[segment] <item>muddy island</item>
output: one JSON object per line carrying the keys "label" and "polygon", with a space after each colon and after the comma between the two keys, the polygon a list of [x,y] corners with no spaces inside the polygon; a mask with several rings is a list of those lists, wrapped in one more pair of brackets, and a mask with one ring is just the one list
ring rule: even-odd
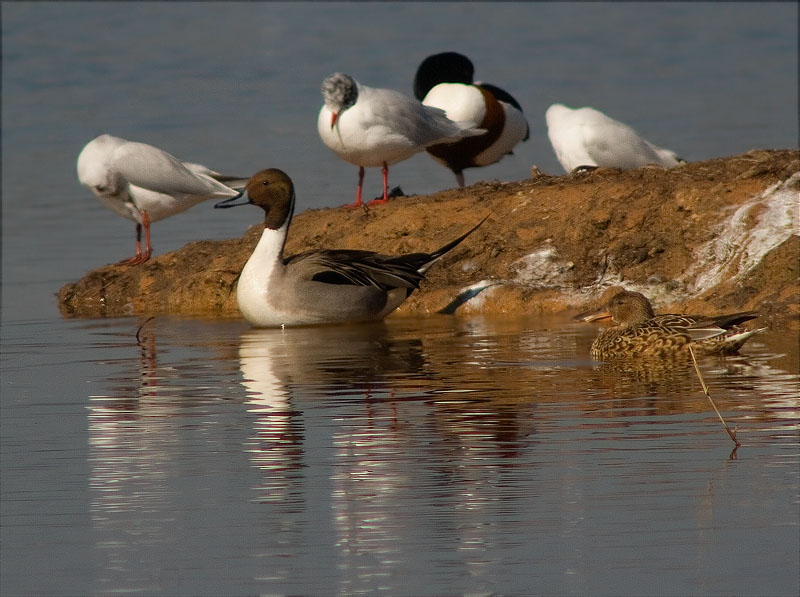
{"label": "muddy island", "polygon": [[[763,322],[796,327],[799,312],[798,257],[800,250],[798,223],[800,168],[797,149],[756,150],[741,155],[685,164],[669,169],[652,166],[630,171],[602,168],[586,173],[550,176],[531,168],[531,178],[515,182],[483,182],[430,195],[395,198],[385,205],[355,209],[343,207],[309,210],[294,217],[286,247],[287,255],[315,248],[367,249],[391,254],[433,250],[489,216],[482,226],[429,270],[424,283],[395,313],[405,315],[441,312],[503,314],[582,310],[596,305],[620,286],[649,295],[657,311],[706,313],[745,310],[759,310]],[[64,317],[108,317],[169,314],[238,317],[235,289],[238,275],[260,236],[263,225],[253,225],[242,238],[219,241],[197,241],[138,266],[103,266],[62,287],[57,296]]]}

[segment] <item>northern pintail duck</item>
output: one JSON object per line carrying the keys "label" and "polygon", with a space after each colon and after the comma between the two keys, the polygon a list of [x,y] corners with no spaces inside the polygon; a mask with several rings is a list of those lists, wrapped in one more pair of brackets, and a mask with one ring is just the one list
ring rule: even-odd
{"label": "northern pintail duck", "polygon": [[650,164],[655,164],[666,168],[677,165],[683,161],[674,151],[657,146],[643,138],[631,127],[610,117],[591,107],[573,109],[561,104],[552,104],[546,112],[546,121],[548,129],[548,136],[558,159],[567,173],[579,168],[610,167],[625,169],[633,169]]}
{"label": "northern pintail duck", "polygon": [[616,325],[601,332],[592,344],[591,355],[598,359],[621,357],[663,357],[687,352],[690,345],[697,352],[709,354],[734,354],[753,335],[765,328],[746,331],[738,325],[759,316],[754,312],[742,312],[725,315],[703,316],[671,314],[656,315],[648,299],[640,292],[622,291],[613,296],[600,310],[578,315],[576,319],[591,321],[611,317]]}
{"label": "northern pintail duck", "polygon": [[519,103],[506,91],[488,83],[473,82],[474,68],[469,58],[456,52],[445,52],[429,56],[420,64],[414,79],[414,95],[425,105],[443,109],[451,120],[472,123],[473,127],[487,130],[483,135],[468,138],[454,143],[429,146],[426,150],[432,157],[453,171],[459,186],[464,187],[464,168],[490,166],[512,151],[517,144],[529,138],[529,126]]}
{"label": "northern pintail duck", "polygon": [[[239,177],[223,175],[200,164],[182,161],[154,146],[127,140],[104,133],[91,141],[82,150],[77,160],[77,170],[79,181],[90,189],[104,205],[119,215],[136,222],[136,255],[123,261],[118,265],[134,265],[147,261],[151,255],[150,224],[186,210],[203,201],[233,197],[239,193],[234,187],[242,188],[247,181]],[[145,234],[145,249],[141,245],[142,228]]]}
{"label": "northern pintail duck", "polygon": [[438,259],[466,238],[476,227],[432,253],[419,253],[391,256],[364,250],[311,250],[284,258],[283,251],[295,204],[295,193],[291,178],[279,169],[268,169],[255,174],[248,182],[241,196],[245,199],[245,203],[230,203],[239,197],[220,202],[214,207],[229,207],[237,205],[253,204],[265,210],[265,228],[257,245],[241,272],[237,289],[238,306],[245,319],[254,327],[275,327],[380,320],[396,309],[419,285],[427,269]]}
{"label": "northern pintail duck", "polygon": [[385,203],[388,199],[388,167],[406,159],[434,144],[456,141],[465,137],[480,134],[486,131],[473,129],[470,123],[453,122],[446,117],[443,110],[425,106],[415,99],[393,90],[369,87],[361,84],[346,73],[334,73],[323,81],[321,89],[324,102],[318,117],[318,132],[324,144],[342,159],[359,167],[355,206],[362,205],[362,189],[365,167],[382,167],[383,179],[383,198],[370,203]]}

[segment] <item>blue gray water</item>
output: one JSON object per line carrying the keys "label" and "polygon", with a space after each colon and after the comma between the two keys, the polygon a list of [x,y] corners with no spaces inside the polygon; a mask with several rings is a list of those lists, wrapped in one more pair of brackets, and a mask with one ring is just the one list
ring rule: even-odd
{"label": "blue gray water", "polygon": [[[497,165],[466,172],[467,181],[525,179],[532,164],[549,173],[561,172],[546,136],[544,112],[552,102],[593,106],[635,127],[647,138],[693,161],[765,148],[797,147],[797,5],[792,3],[494,3],[2,3],[2,407],[0,411],[0,591],[3,595],[336,593],[749,594],[797,595],[799,587],[797,333],[775,330],[752,341],[742,357],[701,363],[724,416],[739,426],[743,445],[735,454],[691,371],[613,371],[587,359],[593,329],[558,319],[429,318],[339,329],[254,332],[241,322],[160,317],[144,326],[141,347],[133,338],[142,319],[68,321],[60,318],[54,295],[62,284],[133,252],[134,226],[102,207],[75,179],[75,158],[83,145],[102,131],[154,144],[186,159],[243,175],[271,165],[287,171],[297,183],[299,210],[351,202],[357,171],[324,149],[316,134],[320,82],[328,73],[345,70],[366,84],[410,91],[416,65],[430,53],[454,48],[474,59],[478,78],[503,86],[519,100],[531,123],[531,139]],[[152,228],[158,255],[194,240],[237,237],[259,217],[250,210],[219,212],[204,204]],[[389,180],[411,195],[452,187],[452,174],[422,154],[392,168]],[[367,193],[378,194],[379,172],[367,172]]]}

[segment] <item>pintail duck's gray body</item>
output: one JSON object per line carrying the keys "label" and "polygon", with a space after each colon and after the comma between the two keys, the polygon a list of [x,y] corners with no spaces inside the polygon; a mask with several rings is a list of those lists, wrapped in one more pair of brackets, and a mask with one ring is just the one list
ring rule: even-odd
{"label": "pintail duck's gray body", "polygon": [[253,327],[270,327],[308,325],[380,320],[396,309],[420,284],[426,271],[435,261],[462,241],[473,229],[434,252],[391,256],[363,250],[311,250],[284,259],[283,250],[294,207],[294,189],[290,178],[279,169],[263,170],[250,179],[243,194],[247,202],[263,207],[266,213],[265,228],[253,253],[241,272],[237,289],[237,298],[240,312]]}

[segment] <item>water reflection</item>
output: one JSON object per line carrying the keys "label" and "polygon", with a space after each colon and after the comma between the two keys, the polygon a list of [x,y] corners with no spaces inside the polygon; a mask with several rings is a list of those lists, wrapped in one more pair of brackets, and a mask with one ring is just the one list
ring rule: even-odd
{"label": "water reflection", "polygon": [[[728,444],[690,366],[618,366],[586,358],[594,331],[552,323],[434,317],[424,323],[393,320],[379,324],[280,330],[250,330],[243,326],[157,321],[142,330],[141,344],[116,347],[134,359],[116,359],[110,347],[107,363],[114,368],[101,393],[89,397],[89,455],[92,523],[101,560],[97,591],[166,592],[170,586],[147,575],[147,567],[186,543],[185,528],[199,534],[213,528],[220,543],[202,545],[208,565],[237,565],[266,592],[374,592],[383,587],[401,591],[397,580],[419,566],[449,570],[454,586],[490,592],[505,563],[491,554],[504,553],[519,559],[527,545],[551,573],[570,580],[554,586],[574,592],[590,592],[597,544],[612,545],[634,563],[655,527],[689,508],[697,520],[659,538],[661,548],[688,542],[698,546],[694,558],[708,567],[719,557],[719,535],[708,530],[732,486],[725,458]],[[785,442],[798,426],[797,374],[778,369],[776,352],[756,343],[750,355],[701,361],[706,381],[730,423],[740,425],[745,454],[754,452],[748,444]],[[313,566],[324,568],[324,584],[292,584]],[[623,538],[607,531],[630,510],[638,514]],[[687,458],[699,445],[715,455],[688,472]]]}
{"label": "water reflection", "polygon": [[171,400],[161,400],[172,371],[157,366],[155,332],[149,328],[139,343],[138,375],[118,377],[109,380],[113,392],[89,397],[88,429],[92,526],[96,534],[95,544],[102,560],[95,582],[98,592],[135,591],[159,591],[140,564],[149,560],[148,554],[154,545],[171,542],[166,532],[172,496],[168,488],[175,471],[172,465],[171,448],[177,441],[177,431],[172,419],[177,407]]}
{"label": "water reflection", "polygon": [[[243,371],[251,357],[256,357],[261,366],[254,370],[254,381],[260,383],[262,377],[272,379],[266,383],[272,388],[276,383],[285,388],[296,384],[323,389],[328,396],[331,388],[337,393],[369,393],[371,387],[385,378],[400,374],[415,377],[424,368],[419,339],[399,339],[391,337],[384,322],[351,325],[280,329],[248,330],[242,334],[239,356]],[[258,374],[258,370],[263,368],[265,375]],[[253,392],[260,393],[256,387]]]}
{"label": "water reflection", "polygon": [[300,469],[302,465],[303,422],[299,413],[292,411],[290,390],[282,368],[286,354],[286,338],[281,330],[250,331],[242,335],[239,351],[239,362],[243,378],[242,384],[247,390],[245,404],[248,412],[255,416],[252,426],[252,433],[245,443],[245,451],[253,465],[262,472],[263,483],[256,488],[258,495],[257,499],[262,502],[282,502],[293,503],[302,502]]}
{"label": "water reflection", "polygon": [[422,369],[422,360],[418,341],[390,341],[383,323],[335,327],[286,329],[248,330],[242,334],[239,355],[242,383],[247,391],[246,404],[248,412],[256,415],[252,435],[245,448],[253,465],[262,472],[264,483],[259,489],[260,501],[285,500],[293,482],[302,478],[295,473],[303,464],[303,416],[292,405],[292,394],[296,386],[302,386],[305,393],[316,388],[327,396],[334,395],[353,397],[368,404],[387,386],[383,378],[400,373],[413,376]]}
{"label": "water reflection", "polygon": [[[491,374],[499,345],[511,340],[510,334],[495,335],[473,321],[454,332],[450,317],[426,328],[392,329],[385,324],[282,330],[248,330],[241,335],[239,360],[248,411],[257,415],[246,450],[253,466],[259,470],[265,482],[258,488],[260,501],[304,499],[295,493],[299,485],[306,489],[308,471],[288,476],[287,472],[304,468],[303,462],[314,458],[301,430],[307,425],[317,435],[325,428],[332,449],[324,458],[328,463],[329,500],[338,556],[339,590],[346,593],[370,589],[409,564],[401,546],[406,534],[433,532],[456,542],[454,547],[470,568],[483,566],[493,531],[484,523],[488,510],[514,508],[515,500],[523,495],[509,479],[517,475],[515,458],[534,441],[533,409],[512,401],[513,407],[493,400],[501,388],[494,379],[489,395],[482,392],[476,378]],[[434,529],[420,528],[415,509],[397,505],[416,502],[418,494],[430,496],[433,491],[437,503]],[[413,460],[424,453],[421,469]],[[447,338],[457,341],[441,346]]]}

